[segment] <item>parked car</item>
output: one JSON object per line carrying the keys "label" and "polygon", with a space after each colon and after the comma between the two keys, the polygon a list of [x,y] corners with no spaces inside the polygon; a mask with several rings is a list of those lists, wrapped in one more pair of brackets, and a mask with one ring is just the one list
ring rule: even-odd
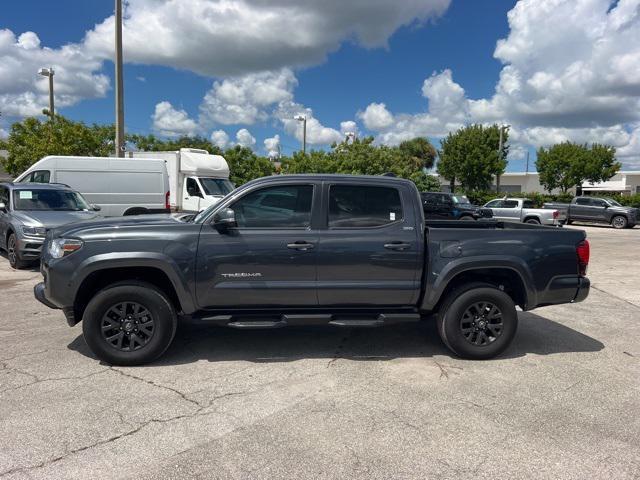
{"label": "parked car", "polygon": [[484,207],[489,208],[493,211],[493,215],[497,220],[522,223],[558,226],[564,223],[565,217],[556,209],[544,209],[534,208],[534,202],[528,199],[518,198],[503,198],[492,200],[486,203]]}
{"label": "parked car", "polygon": [[81,193],[90,202],[101,207],[103,216],[134,215],[169,212],[169,179],[165,162],[161,159],[138,159],[107,157],[90,157],[48,156],[38,161],[14,181],[18,182],[63,183]]}
{"label": "parked car", "polygon": [[185,148],[175,151],[147,152],[128,152],[133,158],[160,158],[166,161],[170,188],[170,206],[173,211],[181,211],[197,213],[216,203],[235,188],[233,184],[229,179],[229,167],[225,159],[220,155],[212,155],[207,150]]}
{"label": "parked car", "polygon": [[466,196],[439,192],[423,192],[421,195],[423,208],[426,219],[447,219],[476,220],[494,217],[491,209],[480,207],[472,204]]}
{"label": "parked car", "polygon": [[[86,342],[99,358],[112,364],[133,365],[155,360],[170,346],[179,320],[186,317],[208,324],[244,329],[320,324],[342,327],[370,327],[401,322],[419,322],[427,314],[435,314],[441,339],[455,353],[465,358],[488,359],[505,350],[514,337],[518,322],[516,304],[526,311],[540,306],[582,301],[587,297],[590,284],[586,274],[590,247],[583,231],[554,229],[534,225],[487,222],[441,221],[425,222],[419,194],[412,181],[388,177],[309,175],[287,175],[262,178],[245,184],[217,204],[185,223],[171,216],[97,220],[49,231],[40,268],[45,279],[34,288],[35,297],[47,306],[62,309],[71,327],[81,321]],[[271,197],[288,199],[278,203],[277,214],[256,200]]]}
{"label": "parked car", "polygon": [[636,225],[639,216],[639,212],[637,208],[621,206],[617,201],[610,198],[604,198],[585,196],[579,196],[573,198],[570,204],[562,203],[545,203],[542,207],[562,211],[566,216],[567,224],[577,221],[609,224],[618,229],[628,228],[632,228]]}
{"label": "parked car", "polygon": [[17,269],[22,268],[29,263],[39,259],[42,245],[48,230],[67,224],[97,218],[100,207],[91,205],[77,192],[66,186],[53,184],[5,183],[0,183],[0,248],[6,250],[10,265]]}

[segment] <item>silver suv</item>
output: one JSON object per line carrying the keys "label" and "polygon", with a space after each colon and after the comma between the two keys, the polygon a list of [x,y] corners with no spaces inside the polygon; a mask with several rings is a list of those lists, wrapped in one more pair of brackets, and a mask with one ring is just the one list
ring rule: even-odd
{"label": "silver suv", "polygon": [[25,267],[29,263],[39,259],[42,246],[47,230],[67,224],[74,223],[98,217],[98,211],[101,207],[91,205],[77,192],[64,185],[56,184],[21,183],[0,183],[0,248],[6,250],[10,265],[17,269]]}

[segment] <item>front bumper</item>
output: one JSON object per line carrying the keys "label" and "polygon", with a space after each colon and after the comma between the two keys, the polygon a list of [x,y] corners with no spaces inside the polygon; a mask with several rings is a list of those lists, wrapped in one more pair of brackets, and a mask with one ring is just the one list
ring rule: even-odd
{"label": "front bumper", "polygon": [[17,247],[18,253],[21,259],[26,260],[36,260],[40,258],[45,238],[43,237],[32,237],[22,236],[17,239]]}
{"label": "front bumper", "polygon": [[45,282],[41,282],[34,286],[34,295],[37,300],[46,306],[52,309],[61,309],[64,315],[69,326],[73,326],[78,323],[75,318],[75,313],[73,307],[60,307],[47,298],[46,286]]}
{"label": "front bumper", "polygon": [[41,282],[34,286],[34,295],[37,300],[46,306],[52,309],[57,309],[61,308],[54,304],[46,298],[45,287],[45,282]]}

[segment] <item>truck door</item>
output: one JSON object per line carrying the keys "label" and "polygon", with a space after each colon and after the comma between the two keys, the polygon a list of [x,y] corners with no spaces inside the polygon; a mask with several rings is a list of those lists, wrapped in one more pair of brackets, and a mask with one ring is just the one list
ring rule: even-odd
{"label": "truck door", "polygon": [[182,210],[186,211],[197,212],[201,211],[201,202],[203,198],[203,194],[197,181],[194,177],[186,177],[184,181]]}
{"label": "truck door", "polygon": [[572,203],[569,208],[570,212],[570,216],[572,220],[584,220],[589,218],[591,213],[591,206],[590,208],[591,199],[587,197],[578,197],[575,199],[575,203]]}
{"label": "truck door", "polygon": [[317,207],[314,192],[320,190],[320,183],[295,183],[256,187],[224,206],[234,210],[237,226],[222,234],[209,224],[204,225],[200,237],[197,259],[196,288],[198,304],[204,308],[245,307],[250,308],[274,306],[317,306],[316,280],[318,247],[318,233],[312,224],[312,209]]}
{"label": "truck door", "polygon": [[591,219],[592,221],[599,222],[610,223],[607,219],[607,209],[609,205],[605,200],[597,198],[590,199]]}
{"label": "truck door", "polygon": [[501,208],[501,215],[503,220],[513,222],[521,222],[522,209],[518,200],[503,200]]}
{"label": "truck door", "polygon": [[324,185],[325,199],[324,204],[327,229],[321,231],[318,264],[318,297],[320,306],[407,306],[416,302],[420,291],[420,275],[423,255],[422,228],[422,216],[418,221],[414,206],[417,201],[402,184],[394,185],[387,183],[361,185],[337,182]]}

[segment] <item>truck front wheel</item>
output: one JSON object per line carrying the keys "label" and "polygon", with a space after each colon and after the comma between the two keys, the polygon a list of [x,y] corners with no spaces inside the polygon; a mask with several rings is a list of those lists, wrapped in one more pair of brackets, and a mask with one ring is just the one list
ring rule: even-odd
{"label": "truck front wheel", "polygon": [[83,315],[83,332],[86,343],[99,359],[114,365],[138,365],[151,362],[163,354],[172,342],[177,326],[177,316],[173,306],[164,293],[149,284],[136,282],[115,284],[98,292],[89,303]]}
{"label": "truck front wheel", "polygon": [[490,285],[481,283],[471,285],[452,291],[445,300],[437,317],[438,330],[443,341],[454,353],[463,358],[476,360],[493,358],[503,352],[510,344],[513,339],[517,329],[518,320],[514,302],[506,293]]}

